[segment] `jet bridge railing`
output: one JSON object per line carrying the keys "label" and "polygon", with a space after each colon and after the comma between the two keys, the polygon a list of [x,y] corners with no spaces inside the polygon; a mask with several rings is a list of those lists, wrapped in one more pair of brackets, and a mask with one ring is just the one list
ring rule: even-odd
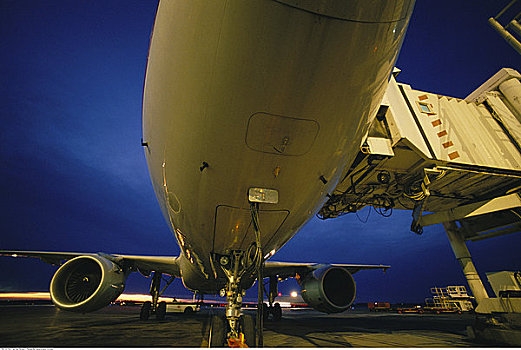
{"label": "jet bridge railing", "polygon": [[517,0],[512,0],[509,4],[504,7],[495,17],[491,17],[488,21],[492,28],[509,44],[521,55],[521,42],[508,30],[511,30],[517,35],[521,38],[521,27],[518,21],[521,19],[521,12],[518,12],[507,25],[503,27],[498,20],[502,16],[509,10],[517,4],[521,4],[521,1]]}

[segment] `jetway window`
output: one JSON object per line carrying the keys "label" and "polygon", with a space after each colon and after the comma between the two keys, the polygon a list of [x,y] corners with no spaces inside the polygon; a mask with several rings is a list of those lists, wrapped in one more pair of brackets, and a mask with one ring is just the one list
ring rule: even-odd
{"label": "jetway window", "polygon": [[420,110],[422,113],[431,114],[435,114],[432,107],[433,106],[428,103],[424,102],[418,102],[418,107],[419,105]]}

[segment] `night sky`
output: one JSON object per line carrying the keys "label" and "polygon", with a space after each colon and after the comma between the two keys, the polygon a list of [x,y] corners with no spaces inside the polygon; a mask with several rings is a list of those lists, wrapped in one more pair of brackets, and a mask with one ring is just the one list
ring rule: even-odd
{"label": "night sky", "polygon": [[[0,5],[0,74],[1,78],[0,177],[1,194],[0,249],[98,252],[149,255],[179,255],[179,250],[162,216],[149,179],[143,150],[140,144],[142,91],[149,43],[157,2],[148,0],[100,1],[45,1],[1,0]],[[373,210],[366,221],[368,208],[359,213],[325,221],[313,219],[272,259],[284,261],[378,264],[389,264],[393,267],[385,274],[379,271],[364,271],[354,275],[358,289],[358,301],[386,301],[397,302],[420,301],[429,296],[429,287],[464,284],[464,279],[441,225],[426,228],[422,237],[410,232],[411,212],[397,211],[389,218],[380,217]],[[416,6],[397,65],[403,71],[397,78],[417,89],[462,98],[503,67],[521,70],[521,57],[488,26],[487,19],[501,10],[509,1],[462,1],[420,1]],[[46,291],[55,268],[34,259],[0,258],[0,291]],[[521,270],[521,235],[516,234],[468,244],[479,272],[503,270]],[[150,281],[134,273],[129,279],[126,291],[147,293]],[[169,289],[170,295],[188,295],[179,280]],[[296,288],[296,283],[292,279],[281,286],[283,294]]]}

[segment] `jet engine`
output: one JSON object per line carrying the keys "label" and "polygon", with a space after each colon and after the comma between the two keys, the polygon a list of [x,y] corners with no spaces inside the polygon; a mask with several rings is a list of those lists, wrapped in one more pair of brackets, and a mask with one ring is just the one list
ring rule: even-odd
{"label": "jet engine", "polygon": [[356,293],[356,284],[351,274],[344,268],[332,266],[325,266],[306,275],[301,282],[302,296],[305,302],[311,307],[318,311],[326,313],[337,313],[345,311],[354,301]]}
{"label": "jet engine", "polygon": [[98,255],[86,255],[74,258],[68,261],[59,268],[52,279],[50,286],[50,293],[53,303],[58,307],[65,310],[85,313],[97,310],[107,305],[113,301],[123,292],[128,274],[123,271],[118,265],[107,259]]}

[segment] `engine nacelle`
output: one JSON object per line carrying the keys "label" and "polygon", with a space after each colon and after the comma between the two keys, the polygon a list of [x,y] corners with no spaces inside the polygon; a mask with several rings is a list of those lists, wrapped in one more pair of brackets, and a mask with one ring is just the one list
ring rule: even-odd
{"label": "engine nacelle", "polygon": [[326,313],[337,313],[345,311],[354,301],[356,293],[356,284],[351,274],[345,269],[341,267],[327,266],[307,274],[301,282],[302,296],[305,302],[311,307],[318,311]]}
{"label": "engine nacelle", "polygon": [[98,255],[87,255],[74,258],[68,261],[59,268],[52,279],[50,286],[50,293],[53,303],[58,307],[65,310],[85,313],[97,310],[109,304],[113,301],[123,292],[127,275],[118,265],[107,259]]}

